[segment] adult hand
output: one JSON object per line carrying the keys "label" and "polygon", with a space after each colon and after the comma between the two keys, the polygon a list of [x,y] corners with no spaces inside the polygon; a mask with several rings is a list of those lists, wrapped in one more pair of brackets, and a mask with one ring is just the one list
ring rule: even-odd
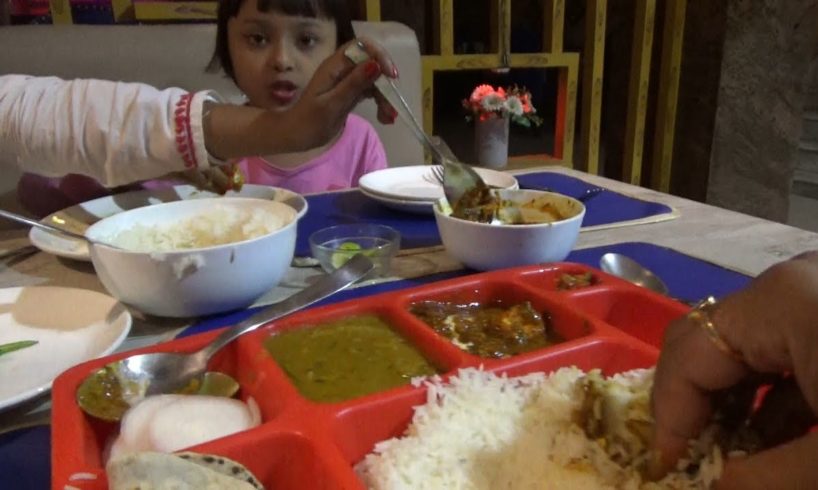
{"label": "adult hand", "polygon": [[189,182],[198,189],[213,192],[222,195],[229,191],[240,191],[245,181],[245,177],[236,163],[230,163],[220,167],[215,166],[202,170],[187,170],[174,175]]}
{"label": "adult hand", "polygon": [[[378,106],[378,119],[383,123],[393,123],[397,113],[382,96],[373,89],[373,82],[382,74],[391,78],[397,78],[398,74],[397,69],[385,49],[373,41],[363,37],[359,37],[341,47],[317,69],[302,96],[291,111],[293,123],[302,137],[300,144],[307,149],[326,143],[340,132],[348,114],[364,97],[373,96]],[[345,54],[346,49],[354,42],[360,42],[370,57],[368,61],[355,65]]]}
{"label": "adult hand", "polygon": [[[290,109],[281,113],[253,107],[224,104],[212,104],[206,111],[208,115],[203,122],[207,151],[213,156],[222,160],[257,155],[265,155],[303,151],[325,144],[340,133],[348,115],[362,98],[373,95],[373,82],[380,76],[397,77],[397,69],[384,49],[374,42],[364,38],[359,38],[371,59],[356,66],[344,53],[349,44],[345,44],[319,66],[296,104]],[[376,98],[379,121],[387,123],[394,122],[396,112],[379,94]]]}
{"label": "adult hand", "polygon": [[[697,437],[712,415],[711,393],[734,386],[752,373],[792,373],[814,414],[818,414],[818,356],[814,354],[818,348],[818,253],[811,252],[773,266],[758,277],[745,289],[724,299],[710,316],[720,335],[730,347],[743,357],[744,362],[738,361],[721,351],[700,326],[685,318],[675,322],[668,327],[656,373],[652,399],[655,421],[654,445],[660,456],[654,469],[657,476],[665,473],[686,452],[688,440]],[[814,432],[776,447],[745,458],[737,458],[729,461],[719,482],[719,488],[818,488],[818,466],[815,462],[818,451],[818,433]]]}

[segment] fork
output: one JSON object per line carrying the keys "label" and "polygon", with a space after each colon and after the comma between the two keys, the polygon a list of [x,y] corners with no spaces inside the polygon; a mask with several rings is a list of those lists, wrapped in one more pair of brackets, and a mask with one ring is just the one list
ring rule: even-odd
{"label": "fork", "polygon": [[431,175],[427,174],[424,174],[423,179],[433,184],[437,184],[443,186],[444,178],[444,171],[442,166],[437,165],[433,165],[430,169]]}
{"label": "fork", "polygon": [[[468,165],[448,158],[441,151],[424,130],[411,110],[403,95],[393,80],[382,75],[375,82],[375,86],[384,97],[392,106],[417,139],[431,155],[433,162],[439,163],[442,174],[440,181],[443,187],[445,195],[450,204],[456,203],[463,194],[471,189],[488,187],[478,173]],[[346,57],[357,64],[368,60],[369,56],[362,42],[358,41],[349,46],[345,52]]]}

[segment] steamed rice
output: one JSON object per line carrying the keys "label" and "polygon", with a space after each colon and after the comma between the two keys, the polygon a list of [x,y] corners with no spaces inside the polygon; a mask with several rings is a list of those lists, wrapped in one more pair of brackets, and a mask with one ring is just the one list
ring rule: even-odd
{"label": "steamed rice", "polygon": [[[605,379],[597,372],[586,374],[576,368],[563,368],[549,375],[537,373],[515,378],[502,377],[476,369],[463,369],[445,385],[438,378],[427,382],[427,404],[416,407],[412,422],[403,436],[378,443],[355,470],[370,489],[653,489],[666,488],[685,489],[708,488],[719,475],[721,467],[720,452],[707,437],[688,465],[657,483],[643,481],[638,468],[648,457],[648,445],[629,428],[650,422],[649,391],[652,381],[652,370],[636,370]],[[578,424],[577,415],[588,409],[586,394],[597,388],[603,402],[592,406],[589,412],[603,420],[607,432],[603,438],[591,439]]]}
{"label": "steamed rice", "polygon": [[153,225],[147,226],[139,223],[116,234],[108,241],[115,245],[129,250],[149,252],[165,252],[175,250],[202,248],[247,240],[271,233],[285,226],[286,222],[283,218],[264,209],[255,208],[249,209],[243,207],[224,205],[217,205],[201,214],[171,224]]}

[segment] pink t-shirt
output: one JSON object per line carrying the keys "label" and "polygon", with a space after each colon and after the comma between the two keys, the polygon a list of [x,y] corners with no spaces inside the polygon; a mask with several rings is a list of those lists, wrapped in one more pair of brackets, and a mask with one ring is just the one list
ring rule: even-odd
{"label": "pink t-shirt", "polygon": [[376,132],[369,122],[359,116],[350,113],[347,119],[343,133],[333,145],[317,157],[294,168],[284,168],[276,166],[275,162],[258,157],[245,158],[238,163],[246,178],[247,183],[267,185],[286,188],[299,193],[309,193],[356,187],[361,176],[372,171],[386,168],[387,162],[384,148]]}
{"label": "pink t-shirt", "polygon": [[[238,163],[248,183],[283,187],[299,193],[308,193],[347,188],[357,186],[361,176],[375,170],[386,168],[387,162],[384,148],[375,130],[369,122],[357,115],[349,114],[342,134],[332,146],[315,158],[295,168],[287,169],[276,167],[274,163],[259,157],[245,158]],[[152,180],[111,190],[106,188],[90,177],[72,174],[61,178],[50,178],[28,173],[19,180],[17,191],[19,202],[31,212],[39,216],[44,216],[78,203],[119,192],[143,188],[152,189],[167,187],[184,182],[167,179]]]}

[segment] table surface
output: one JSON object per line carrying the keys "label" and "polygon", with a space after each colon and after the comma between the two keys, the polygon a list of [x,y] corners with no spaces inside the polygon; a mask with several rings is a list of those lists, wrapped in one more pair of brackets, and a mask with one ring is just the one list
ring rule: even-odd
{"label": "table surface", "polygon": [[[581,233],[576,248],[585,248],[624,242],[646,242],[668,247],[692,256],[753,276],[775,263],[807,250],[818,249],[818,234],[620,182],[560,167],[542,167],[528,170],[562,172],[637,198],[664,203],[674,208],[680,216],[668,221]],[[0,231],[0,287],[12,287],[46,285],[89,289],[104,292],[91,264],[63,259],[31,249],[27,236],[29,229],[13,228]],[[393,277],[385,280],[413,277],[459,269],[460,265],[446,254],[442,247],[402,251],[393,264]],[[120,350],[130,349],[172,338],[182,329],[190,324],[191,320],[144,318],[136,314],[131,334]],[[308,285],[322,271],[312,268],[292,268],[280,286],[263,297],[257,304],[267,304],[283,298]],[[48,401],[23,411],[0,414],[0,432],[32,418],[32,414],[44,413]]]}

